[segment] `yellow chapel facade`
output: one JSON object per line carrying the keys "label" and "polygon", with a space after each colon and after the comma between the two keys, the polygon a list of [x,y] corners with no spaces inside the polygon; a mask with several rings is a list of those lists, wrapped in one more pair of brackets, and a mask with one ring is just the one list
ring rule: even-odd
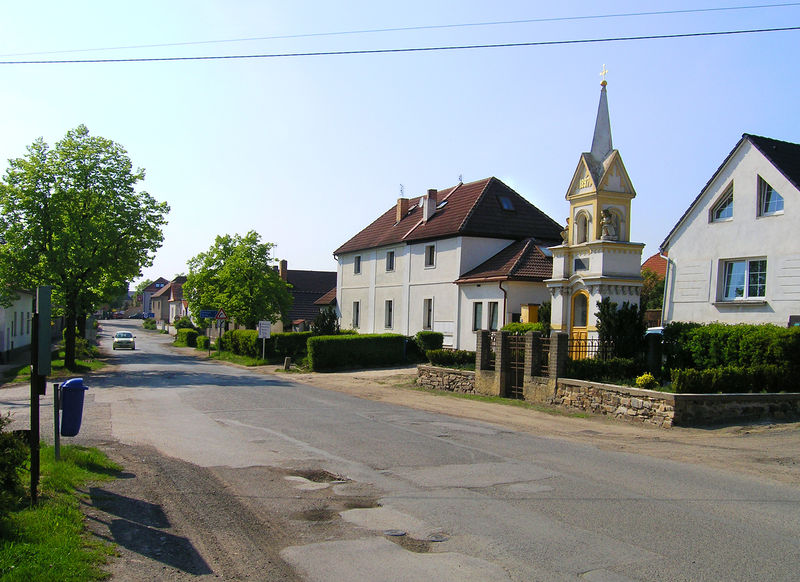
{"label": "yellow chapel facade", "polygon": [[625,302],[638,305],[642,285],[641,270],[641,255],[645,244],[630,242],[631,220],[631,202],[636,194],[618,150],[614,149],[612,142],[606,89],[607,83],[603,80],[591,151],[582,154],[566,194],[570,207],[566,230],[562,231],[563,244],[550,249],[553,255],[553,277],[545,282],[551,294],[551,330],[557,332],[568,332],[573,339],[592,339],[597,337],[596,305],[607,296],[620,307]]}

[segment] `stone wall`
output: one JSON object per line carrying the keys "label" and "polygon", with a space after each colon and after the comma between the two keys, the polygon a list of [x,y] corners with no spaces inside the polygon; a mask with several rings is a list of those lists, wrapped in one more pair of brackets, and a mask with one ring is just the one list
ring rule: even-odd
{"label": "stone wall", "polygon": [[417,384],[425,388],[470,394],[476,394],[475,385],[475,372],[463,370],[459,370],[425,365],[420,365],[418,368]]}
{"label": "stone wall", "polygon": [[578,380],[559,379],[551,403],[555,405],[613,417],[618,420],[641,422],[667,428],[674,424],[675,410],[674,394]]}
{"label": "stone wall", "polygon": [[[665,428],[673,426],[696,426],[767,421],[781,421],[800,420],[800,393],[772,394],[674,394],[622,386],[562,378],[556,381],[540,377],[532,377],[525,382],[525,399],[537,403],[608,416],[621,421],[646,423]],[[477,394],[475,372],[421,365],[418,369],[417,384],[426,388],[472,394]]]}

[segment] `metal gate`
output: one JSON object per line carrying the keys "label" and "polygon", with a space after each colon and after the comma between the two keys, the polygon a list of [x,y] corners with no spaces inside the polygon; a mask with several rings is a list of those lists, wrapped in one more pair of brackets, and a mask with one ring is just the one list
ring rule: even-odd
{"label": "metal gate", "polygon": [[524,393],[525,357],[525,336],[519,335],[510,335],[508,339],[509,365],[507,397],[517,399],[524,399]]}

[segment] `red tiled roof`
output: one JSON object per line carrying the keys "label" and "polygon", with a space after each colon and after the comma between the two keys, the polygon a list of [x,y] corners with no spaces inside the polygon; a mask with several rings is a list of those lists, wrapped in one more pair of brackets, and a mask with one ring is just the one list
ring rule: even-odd
{"label": "red tiled roof", "polygon": [[315,305],[324,306],[330,305],[334,303],[337,295],[337,290],[335,285],[331,290],[321,297],[314,302]]}
{"label": "red tiled roof", "polygon": [[[422,209],[418,199],[410,199],[410,209],[400,221],[396,223],[396,206],[393,206],[376,220],[337,249],[334,254],[339,254],[389,245],[456,236],[469,236],[520,239],[532,237],[549,241],[560,241],[561,226],[497,178],[492,177],[478,181],[457,185],[437,192],[438,209],[427,222],[422,222]],[[513,205],[514,210],[504,210],[500,201],[501,196],[507,197]]]}
{"label": "red tiled roof", "polygon": [[462,276],[455,282],[458,284],[505,280],[541,281],[552,277],[552,255],[542,249],[542,244],[534,239],[525,239],[511,244],[483,263]]}
{"label": "red tiled roof", "polygon": [[647,259],[642,265],[642,270],[647,269],[657,274],[660,278],[664,278],[666,276],[667,264],[667,260],[657,253]]}

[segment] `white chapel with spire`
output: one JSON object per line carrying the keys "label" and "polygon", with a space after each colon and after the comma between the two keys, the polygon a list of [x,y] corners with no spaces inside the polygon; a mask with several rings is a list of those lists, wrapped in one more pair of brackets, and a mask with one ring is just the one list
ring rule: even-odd
{"label": "white chapel with spire", "polygon": [[546,281],[552,298],[551,329],[558,332],[568,332],[572,339],[591,339],[597,337],[596,305],[607,296],[620,307],[625,302],[638,305],[642,283],[641,272],[641,255],[645,244],[630,242],[631,202],[636,194],[621,158],[619,151],[613,148],[606,88],[607,82],[603,78],[591,151],[582,153],[566,194],[570,206],[567,228],[562,232],[563,244],[552,248],[553,260],[552,278]]}

